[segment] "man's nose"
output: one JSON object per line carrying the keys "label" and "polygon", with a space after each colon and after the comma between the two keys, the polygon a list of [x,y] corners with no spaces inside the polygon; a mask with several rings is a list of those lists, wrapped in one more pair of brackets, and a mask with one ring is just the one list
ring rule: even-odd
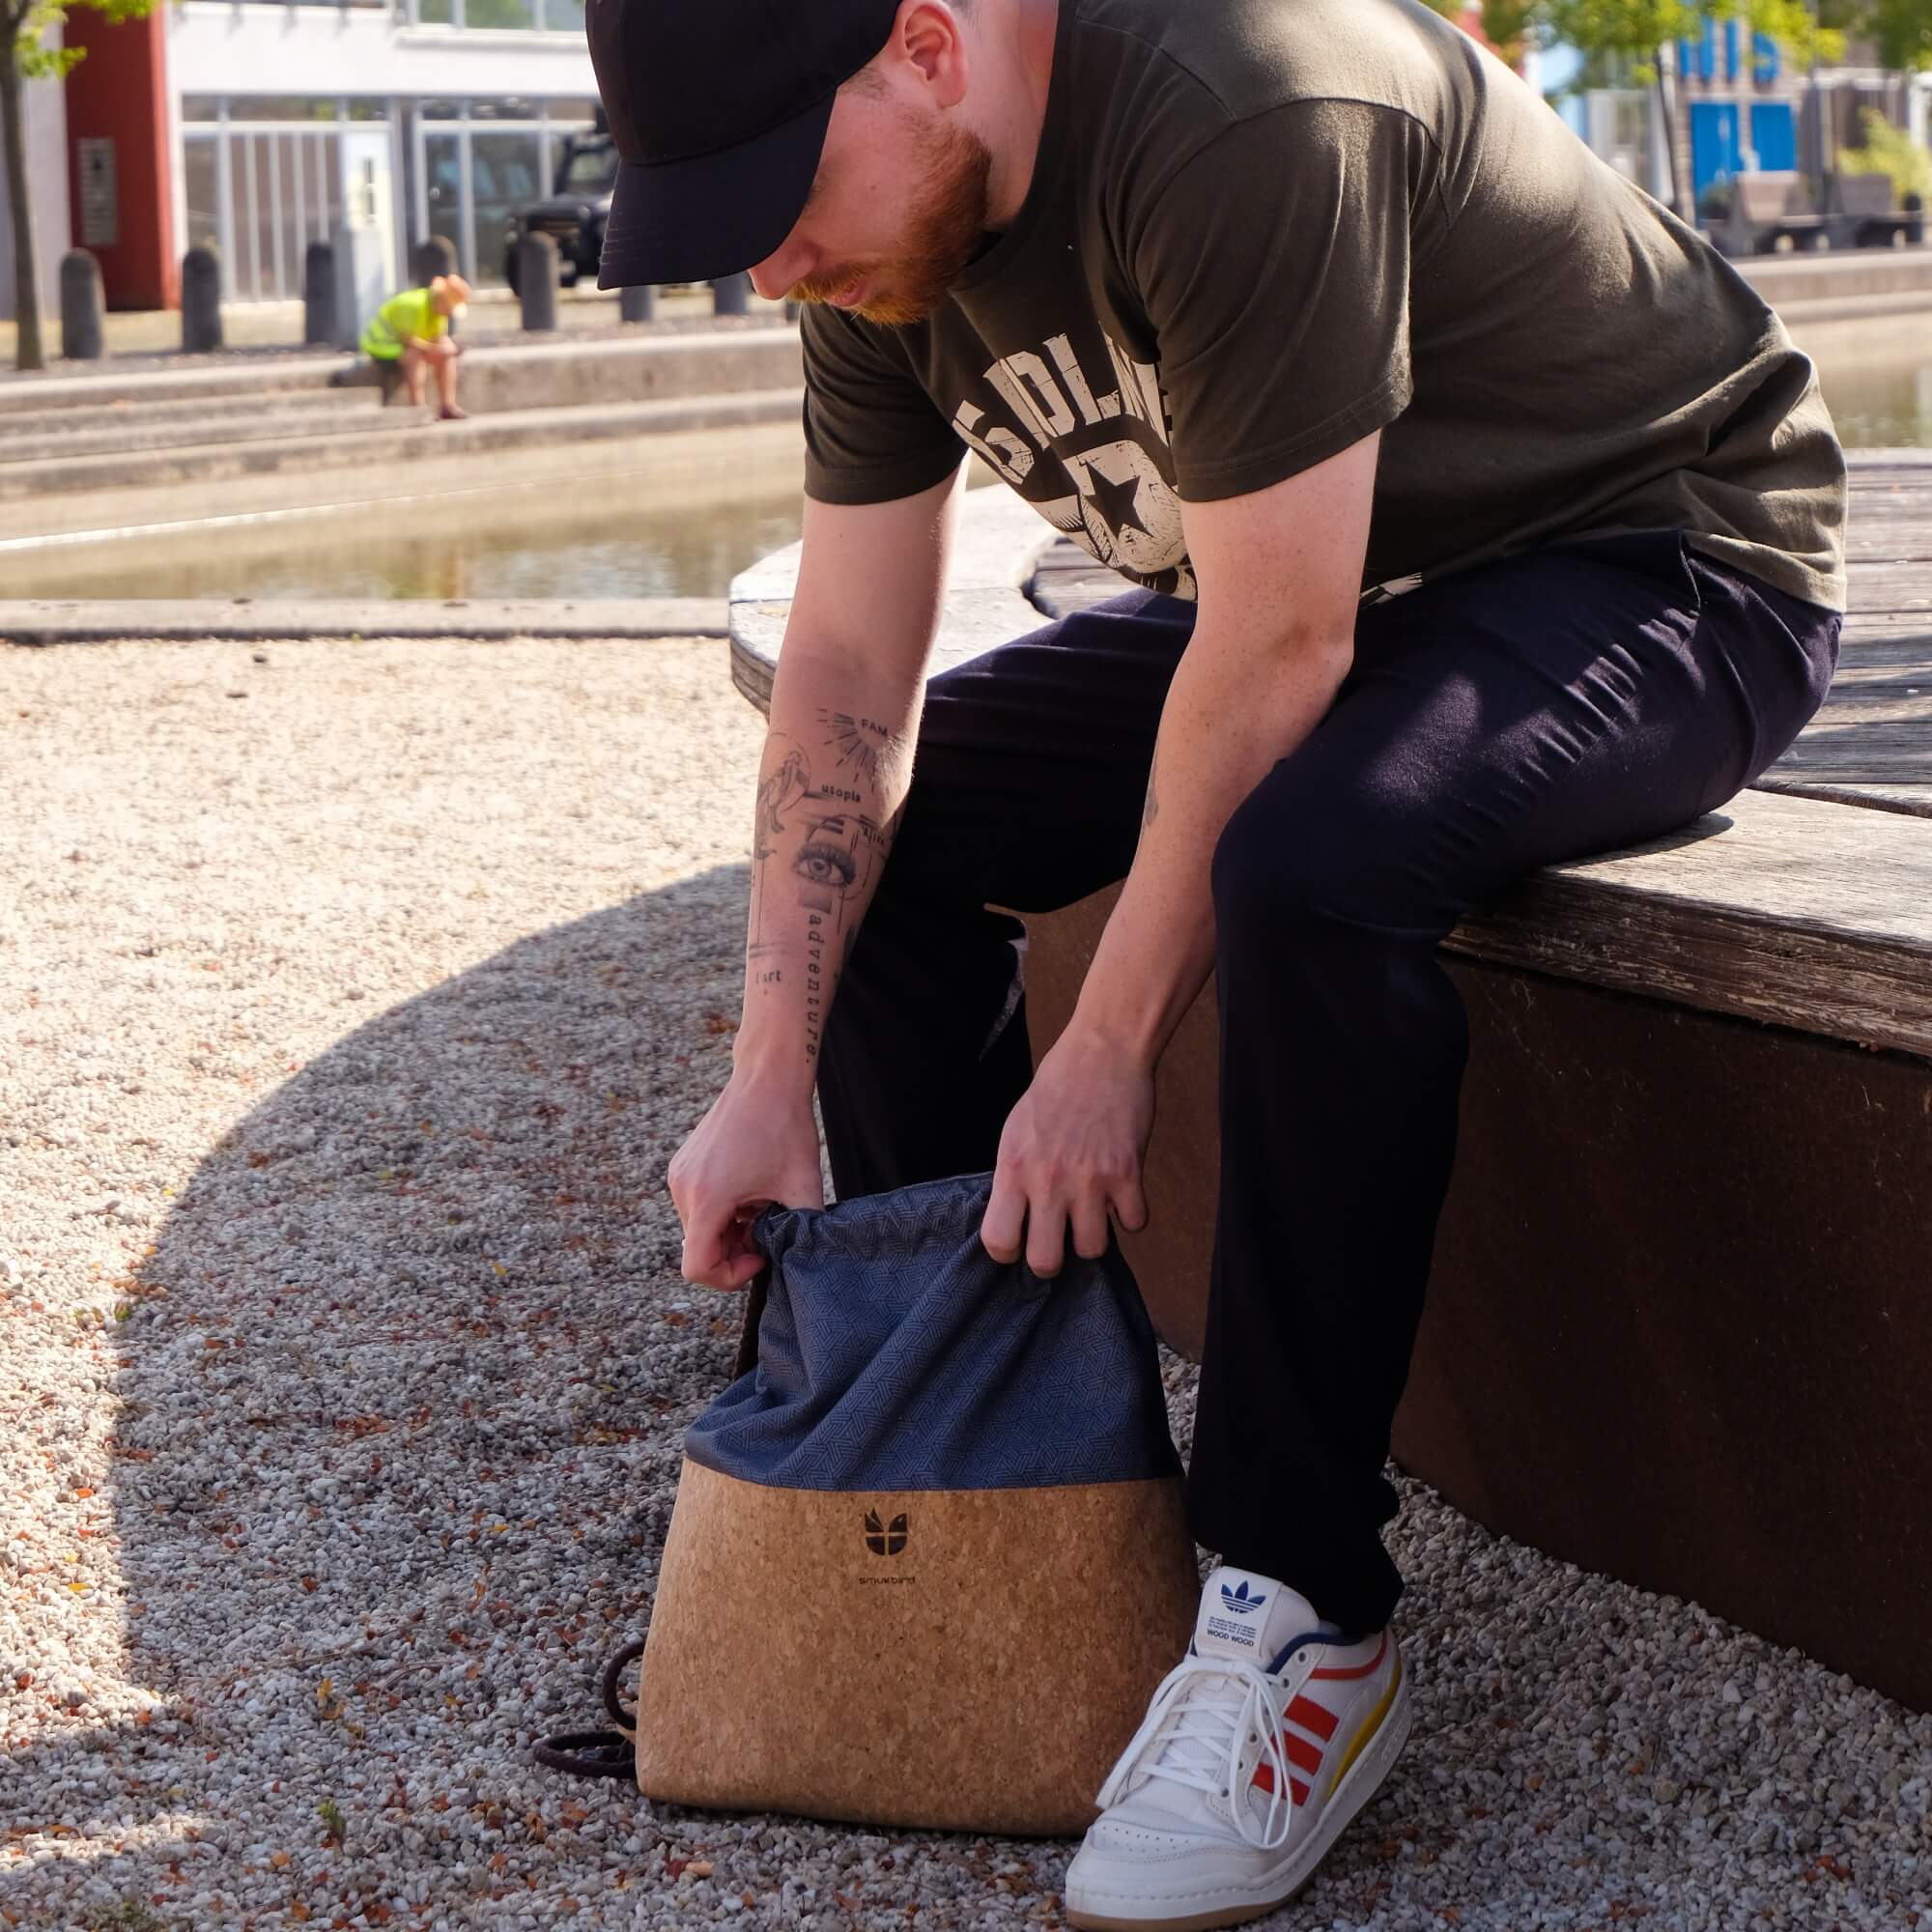
{"label": "man's nose", "polygon": [[795,283],[806,277],[808,250],[789,238],[779,249],[749,270],[753,287],[759,296],[768,300],[780,299]]}

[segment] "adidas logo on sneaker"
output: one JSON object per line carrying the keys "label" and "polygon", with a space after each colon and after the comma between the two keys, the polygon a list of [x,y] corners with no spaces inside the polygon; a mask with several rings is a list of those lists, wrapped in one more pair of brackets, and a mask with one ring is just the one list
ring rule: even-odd
{"label": "adidas logo on sneaker", "polygon": [[[1212,1615],[1205,1602],[1202,1621],[1204,1634],[1253,1652],[1259,1650],[1263,1634],[1262,1612],[1269,1600],[1269,1594],[1254,1588],[1248,1577],[1242,1576],[1235,1586],[1224,1580],[1219,1583],[1219,1597],[1227,1615]],[[1216,1572],[1217,1577],[1232,1573]]]}

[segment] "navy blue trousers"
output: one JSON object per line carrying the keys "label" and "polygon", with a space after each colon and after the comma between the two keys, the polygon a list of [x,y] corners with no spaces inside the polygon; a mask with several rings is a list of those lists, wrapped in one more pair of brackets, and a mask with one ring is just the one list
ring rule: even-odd
{"label": "navy blue trousers", "polygon": [[[1441,580],[1360,614],[1353,666],[1324,717],[1234,810],[1211,858],[1220,1047],[1220,1188],[1188,1495],[1194,1537],[1228,1561],[1288,1582],[1347,1629],[1386,1623],[1403,1586],[1380,1535],[1398,1506],[1385,1465],[1453,1162],[1468,1033],[1463,1003],[1435,950],[1463,915],[1534,868],[1633,844],[1681,826],[1733,797],[1785,750],[1821,702],[1837,661],[1839,619],[1654,533],[1549,549]],[[1032,1078],[1013,920],[986,904],[1044,913],[1099,890],[1130,869],[1162,701],[1194,622],[1192,604],[1136,591],[996,649],[929,682],[904,820],[840,982],[822,1046],[818,1094],[838,1198],[993,1167],[1005,1120]]]}

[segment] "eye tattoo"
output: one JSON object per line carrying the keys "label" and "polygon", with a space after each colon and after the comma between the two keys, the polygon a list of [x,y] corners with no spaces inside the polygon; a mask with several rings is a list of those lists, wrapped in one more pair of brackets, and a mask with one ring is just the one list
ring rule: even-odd
{"label": "eye tattoo", "polygon": [[794,870],[802,878],[813,883],[841,889],[850,887],[856,878],[857,867],[851,851],[837,845],[828,843],[808,843],[802,847],[794,863]]}

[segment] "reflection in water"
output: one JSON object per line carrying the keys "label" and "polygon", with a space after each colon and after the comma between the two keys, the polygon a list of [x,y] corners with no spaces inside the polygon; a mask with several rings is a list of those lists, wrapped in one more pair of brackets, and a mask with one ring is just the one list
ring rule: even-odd
{"label": "reflection in water", "polygon": [[77,586],[69,558],[61,577],[22,582],[9,594],[158,598],[499,599],[722,597],[734,574],[799,536],[800,496],[796,485],[774,490],[767,483],[734,503],[637,505],[532,525],[525,497],[513,521],[500,505],[471,510],[461,523],[432,505],[383,503],[378,524],[339,519],[278,526],[273,539],[251,544],[223,535],[173,545],[165,558],[115,562],[110,554],[89,557],[85,584]]}
{"label": "reflection in water", "polygon": [[1793,329],[1797,340],[1818,365],[1822,389],[1842,441],[1847,448],[1932,446],[1932,317],[1907,315],[1879,320],[1817,324]]}
{"label": "reflection in water", "polygon": [[[383,502],[345,515],[298,518],[268,526],[47,554],[41,565],[9,572],[9,595],[169,598],[498,599],[722,597],[735,574],[799,535],[801,457],[795,455],[751,464],[727,477],[696,478],[672,501],[658,473],[646,488],[620,475],[584,477],[563,490],[539,484],[473,497],[460,506],[431,497]],[[1932,446],[1932,317],[1903,317],[1811,325],[1794,331],[1819,367],[1824,394],[1847,447]],[[975,462],[972,481],[991,480]]]}

